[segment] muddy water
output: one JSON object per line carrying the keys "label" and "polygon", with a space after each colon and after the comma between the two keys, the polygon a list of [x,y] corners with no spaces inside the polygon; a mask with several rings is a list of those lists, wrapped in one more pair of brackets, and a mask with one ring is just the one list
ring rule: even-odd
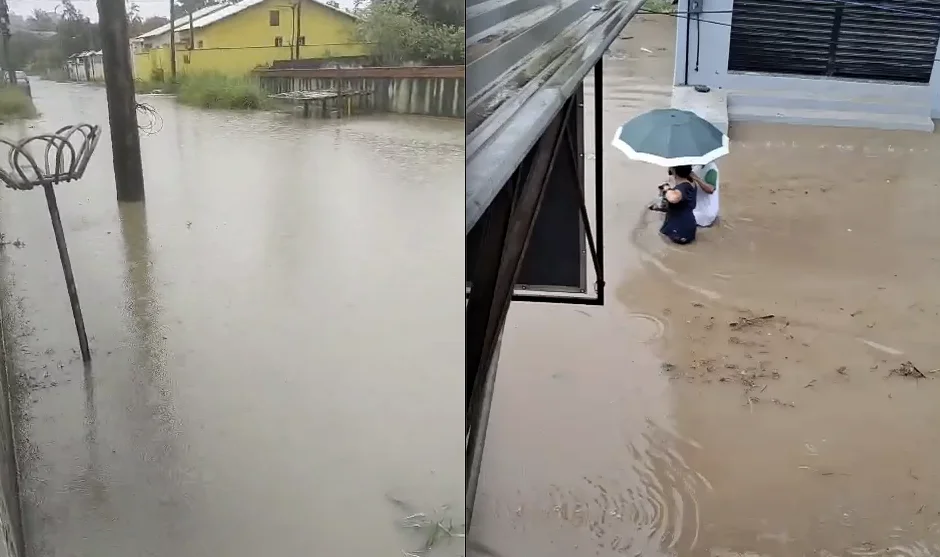
{"label": "muddy water", "polygon": [[[928,223],[940,204],[940,139],[931,135],[737,124],[731,154],[722,164],[722,222],[689,247],[666,246],[656,233],[659,218],[642,210],[663,170],[629,162],[607,149],[606,231],[610,302],[600,309],[519,305],[511,309],[471,538],[498,555],[940,555],[940,475],[936,471],[940,385],[930,372],[940,367],[940,350],[932,339],[940,321],[940,290],[933,284],[940,260],[930,255],[940,236]],[[666,22],[640,18],[626,27],[625,38],[615,44],[605,77],[605,137],[632,115],[667,103],[673,36]],[[910,360],[928,378],[919,380],[894,371]]]}
{"label": "muddy water", "polygon": [[[428,532],[401,529],[399,519],[420,512],[459,525],[463,499],[462,409],[462,301],[454,292],[463,282],[460,245],[462,220],[463,130],[461,122],[405,118],[304,121],[275,115],[198,111],[150,96],[160,118],[152,134],[142,138],[148,197],[146,208],[116,205],[107,131],[83,181],[57,189],[94,358],[91,370],[83,370],[43,197],[39,192],[0,191],[3,235],[10,244],[3,247],[4,307],[20,391],[19,447],[28,542],[32,556],[377,555],[420,548]],[[38,82],[33,87],[43,119],[30,125],[35,132],[79,121],[108,124],[103,89]],[[463,550],[457,538],[436,543],[431,554],[459,555]],[[6,135],[30,131],[4,126]]]}

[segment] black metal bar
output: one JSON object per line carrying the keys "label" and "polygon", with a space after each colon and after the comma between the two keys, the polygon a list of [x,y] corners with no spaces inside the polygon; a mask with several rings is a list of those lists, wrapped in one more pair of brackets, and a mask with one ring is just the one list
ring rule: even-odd
{"label": "black metal bar", "polygon": [[581,297],[567,296],[543,295],[520,293],[515,293],[512,297],[512,302],[527,302],[548,303],[564,305],[603,306],[603,300],[598,297],[579,296]]}
{"label": "black metal bar", "polygon": [[826,75],[831,77],[835,75],[837,69],[836,64],[837,53],[843,15],[845,4],[841,1],[835,6],[834,18],[831,31],[829,45],[828,61],[826,71]]}
{"label": "black metal bar", "polygon": [[[476,268],[473,273],[471,287],[467,295],[466,324],[466,386],[465,390],[466,408],[470,408],[479,369],[476,363],[471,366],[470,361],[479,361],[482,357],[479,352],[483,347],[486,324],[495,289],[499,266],[505,246],[507,232],[512,214],[513,192],[514,184],[505,187],[499,192],[485,215],[486,221],[480,224],[484,226]],[[472,422],[468,420],[465,427],[468,433]]]}
{"label": "black metal bar", "polygon": [[[531,232],[540,207],[547,180],[550,175],[562,138],[562,125],[574,103],[570,101],[549,126],[542,138],[536,146],[535,154],[524,181],[516,192],[516,199],[506,233],[506,237],[491,295],[483,290],[475,297],[476,283],[473,281],[467,311],[469,317],[473,305],[481,303],[489,306],[485,327],[479,327],[480,323],[468,323],[468,340],[483,341],[469,345],[466,365],[477,377],[477,384],[481,383],[479,378],[489,367],[495,345],[502,328]],[[476,330],[470,329],[472,324]]]}
{"label": "black metal bar", "polygon": [[686,20],[685,41],[685,52],[684,75],[684,80],[683,85],[688,86],[689,84],[689,69],[690,47],[690,42],[691,20],[689,8],[691,0],[686,0],[686,9],[685,16]]}
{"label": "black metal bar", "polygon": [[[466,520],[469,528],[476,494],[476,486],[481,464],[486,425],[482,420],[488,416],[492,392],[486,390],[485,386],[494,382],[497,367],[495,357],[516,281],[562,138],[563,124],[575,104],[571,99],[551,123],[527,159],[532,160],[524,174],[518,170],[514,188],[505,188],[501,195],[509,195],[514,199],[502,242],[502,252],[495,258],[493,251],[482,251],[478,272],[474,274],[467,310],[467,353],[466,370],[468,385],[466,472]],[[498,244],[498,239],[493,239],[487,249]],[[498,259],[494,272],[493,259]],[[491,211],[500,207],[491,206]]]}
{"label": "black metal bar", "polygon": [[66,242],[53,186],[47,183],[44,188],[60,259],[64,274],[74,320],[78,336],[82,358],[85,363],[92,361],[76,285],[67,249]]}
{"label": "black metal bar", "polygon": [[[575,120],[567,119],[564,124],[564,136],[568,145],[568,152],[573,168],[578,173],[577,180],[570,181],[570,186],[575,188],[579,201],[579,208],[580,218],[585,234],[592,263],[597,271],[597,254],[593,236],[590,227],[590,221],[587,210],[586,197],[584,193],[585,177],[583,159],[583,152],[578,152],[578,147],[583,144],[578,135],[583,132],[584,123],[582,119],[575,118]],[[584,99],[582,86],[576,95],[577,101],[582,109],[579,114],[583,115],[583,103]],[[603,150],[599,144],[596,149]],[[515,294],[513,300],[516,301]]]}
{"label": "black metal bar", "polygon": [[494,351],[493,361],[477,396],[480,400],[479,409],[479,414],[476,418],[476,422],[466,436],[467,449],[466,472],[465,521],[468,527],[472,518],[479,477],[481,472],[486,434],[495,386],[501,338]]}
{"label": "black metal bar", "polygon": [[594,105],[595,185],[595,231],[594,235],[595,255],[595,269],[596,273],[598,305],[603,305],[605,300],[604,245],[603,237],[604,225],[604,182],[603,147],[604,143],[603,116],[603,56],[597,60],[594,70]]}

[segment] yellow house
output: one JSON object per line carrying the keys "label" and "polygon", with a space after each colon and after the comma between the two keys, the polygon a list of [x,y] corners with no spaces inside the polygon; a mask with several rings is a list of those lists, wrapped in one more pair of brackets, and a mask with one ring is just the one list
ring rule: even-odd
{"label": "yellow house", "polygon": [[[257,67],[270,66],[275,60],[318,59],[362,56],[368,53],[367,47],[356,39],[357,18],[352,14],[314,0],[241,0],[235,3],[225,3],[205,8],[179,18],[175,22],[177,73],[181,75],[212,72],[233,76],[246,75]],[[135,78],[146,81],[164,76],[170,78],[170,26],[166,25],[132,39]]]}

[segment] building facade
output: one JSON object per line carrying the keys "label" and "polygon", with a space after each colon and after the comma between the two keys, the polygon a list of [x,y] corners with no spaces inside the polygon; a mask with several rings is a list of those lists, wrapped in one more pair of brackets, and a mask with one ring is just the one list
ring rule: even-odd
{"label": "building facade", "polygon": [[940,75],[937,50],[940,37],[940,2],[923,0],[679,0],[674,80],[676,85],[702,85],[725,92],[729,119],[933,131],[933,118],[940,118]]}
{"label": "building facade", "polygon": [[[357,18],[349,13],[314,0],[242,0],[236,3],[211,6],[179,18],[174,22],[176,27],[177,72],[182,75],[212,72],[233,76],[244,76],[259,67],[267,67],[280,60],[356,57],[367,54],[367,47],[356,39]],[[170,75],[170,30],[167,24],[132,40],[135,78],[141,80],[158,80]]]}
{"label": "building facade", "polygon": [[91,82],[104,82],[104,72],[103,55],[102,51],[89,51],[74,54],[68,57],[65,66],[68,76],[71,81]]}

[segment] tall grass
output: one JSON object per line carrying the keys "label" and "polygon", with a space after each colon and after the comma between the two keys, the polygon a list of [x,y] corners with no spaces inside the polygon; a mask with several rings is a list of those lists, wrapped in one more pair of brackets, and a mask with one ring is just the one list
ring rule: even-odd
{"label": "tall grass", "polygon": [[671,14],[675,12],[676,7],[673,5],[672,0],[647,0],[643,6],[644,10],[651,13],[664,14]]}
{"label": "tall grass", "polygon": [[244,78],[233,78],[218,74],[203,74],[194,76],[185,76],[178,82],[178,101],[184,104],[205,108],[211,108],[241,110],[253,110],[266,108],[269,104],[266,96],[259,86]]}
{"label": "tall grass", "polygon": [[32,101],[26,93],[18,87],[12,86],[0,86],[0,122],[4,122],[17,119],[32,118],[38,114]]}

